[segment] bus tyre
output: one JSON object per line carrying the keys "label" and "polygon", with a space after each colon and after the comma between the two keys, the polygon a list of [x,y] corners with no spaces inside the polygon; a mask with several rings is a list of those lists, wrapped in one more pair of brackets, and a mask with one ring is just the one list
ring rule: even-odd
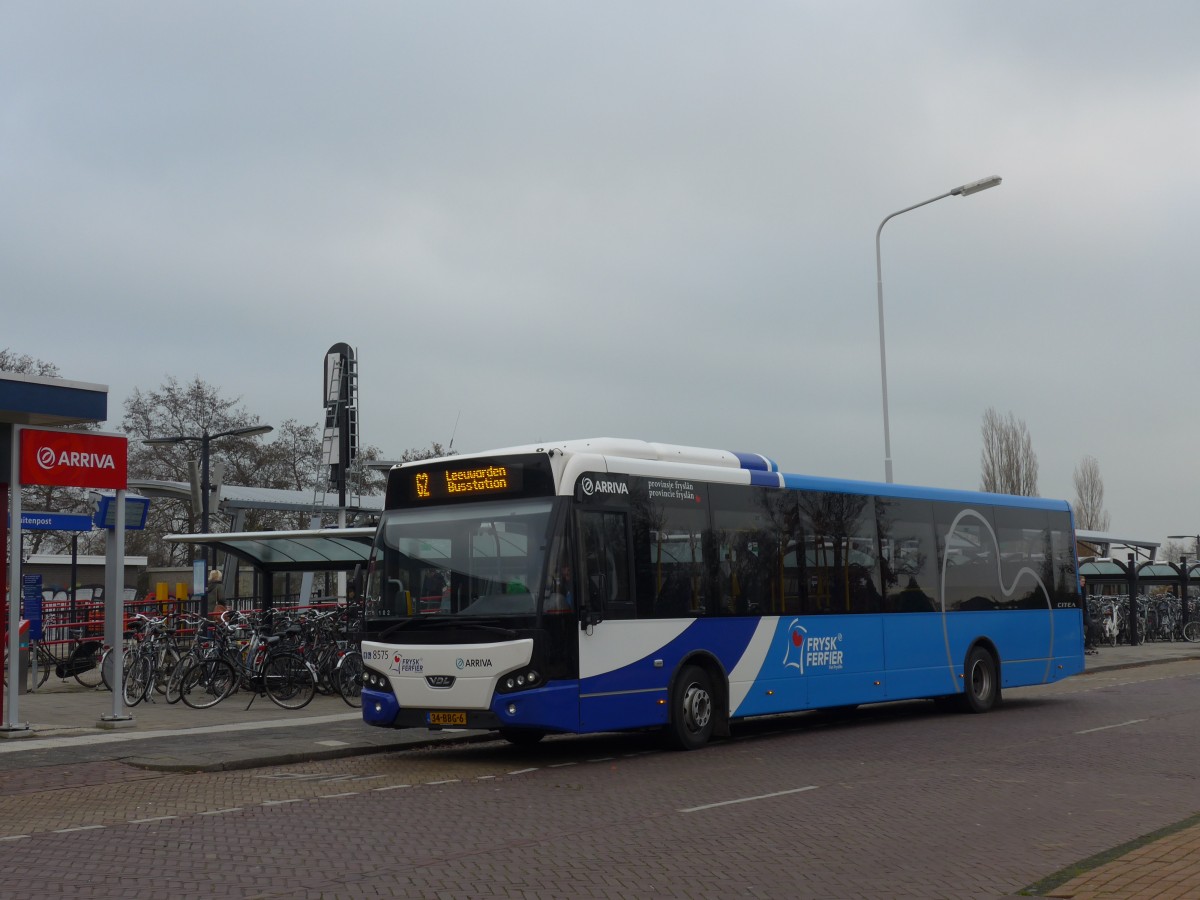
{"label": "bus tyre", "polygon": [[692,750],[702,747],[709,741],[714,729],[714,713],[713,692],[709,675],[701,667],[687,666],[680,673],[673,685],[671,703],[671,719],[668,731],[677,749]]}
{"label": "bus tyre", "polygon": [[538,743],[545,736],[545,732],[537,729],[517,728],[501,728],[499,731],[501,737],[508,742],[516,746],[529,746]]}
{"label": "bus tyre", "polygon": [[1000,700],[1000,691],[996,664],[992,654],[982,647],[977,646],[972,649],[967,658],[964,673],[964,691],[962,697],[962,707],[966,712],[979,713],[989,712]]}

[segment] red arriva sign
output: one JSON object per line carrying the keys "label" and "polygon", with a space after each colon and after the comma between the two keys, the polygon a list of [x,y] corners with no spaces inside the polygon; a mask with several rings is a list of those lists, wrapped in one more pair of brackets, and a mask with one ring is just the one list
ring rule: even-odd
{"label": "red arriva sign", "polygon": [[20,481],[26,485],[50,485],[122,490],[127,488],[127,438],[92,434],[84,432],[52,431],[25,429],[20,432]]}

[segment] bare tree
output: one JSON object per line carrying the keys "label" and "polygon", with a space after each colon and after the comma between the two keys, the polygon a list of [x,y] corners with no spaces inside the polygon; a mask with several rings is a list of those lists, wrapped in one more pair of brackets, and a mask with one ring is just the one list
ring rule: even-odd
{"label": "bare tree", "polygon": [[47,377],[61,377],[59,370],[55,364],[40,360],[25,354],[20,354],[8,348],[2,348],[0,352],[0,371]]}
{"label": "bare tree", "polygon": [[1076,496],[1075,509],[1076,527],[1083,530],[1104,532],[1108,530],[1110,523],[1110,516],[1104,508],[1104,485],[1100,474],[1098,461],[1088,454],[1074,470],[1074,484]]}
{"label": "bare tree", "polygon": [[1011,411],[1003,417],[993,407],[989,407],[983,417],[982,434],[983,446],[981,454],[981,487],[983,491],[1024,496],[1037,496],[1038,463],[1028,430],[1023,420],[1017,419]]}
{"label": "bare tree", "polygon": [[[197,378],[183,386],[172,376],[156,390],[135,389],[126,400],[123,427],[129,438],[129,471],[132,478],[188,483],[190,463],[200,452],[199,441],[147,445],[142,442],[145,438],[218,433],[261,423],[240,405],[240,398],[225,398],[217,388]],[[290,421],[281,425],[277,436],[281,446],[265,445],[253,437],[227,437],[210,445],[210,464],[223,466],[225,483],[269,487],[295,487],[295,473],[312,464],[304,458],[315,460],[318,450],[315,442],[316,426],[308,430],[312,443],[305,447],[305,429]],[[193,532],[199,527],[198,512],[191,509],[189,499],[155,498],[151,504],[146,531],[127,535],[127,549],[148,555],[152,565],[177,565],[186,563],[190,553],[188,546],[162,541],[165,534]],[[267,514],[257,512],[248,517],[247,530],[281,527]],[[217,531],[221,523],[213,516],[209,526]]]}

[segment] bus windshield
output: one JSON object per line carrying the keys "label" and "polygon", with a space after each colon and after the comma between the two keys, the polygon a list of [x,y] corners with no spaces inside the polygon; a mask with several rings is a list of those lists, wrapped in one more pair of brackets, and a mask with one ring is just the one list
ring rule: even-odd
{"label": "bus windshield", "polygon": [[544,585],[550,589],[546,574],[547,560],[566,551],[565,545],[552,534],[554,498],[451,505],[386,512],[381,522],[371,560],[365,598],[366,619],[461,617],[531,617],[536,613]]}

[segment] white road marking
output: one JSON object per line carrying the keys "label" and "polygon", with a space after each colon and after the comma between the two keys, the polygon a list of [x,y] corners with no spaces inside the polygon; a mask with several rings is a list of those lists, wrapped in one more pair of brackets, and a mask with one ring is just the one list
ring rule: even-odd
{"label": "white road marking", "polygon": [[1134,719],[1126,722],[1103,726],[1075,732],[1077,734],[1085,734],[1097,732],[1114,728],[1118,728],[1141,723],[1149,720],[1146,719]]}
{"label": "white road marking", "polygon": [[761,795],[730,800],[689,808],[677,810],[682,813],[690,813],[719,807],[773,798],[817,789],[816,785],[809,786]]}

